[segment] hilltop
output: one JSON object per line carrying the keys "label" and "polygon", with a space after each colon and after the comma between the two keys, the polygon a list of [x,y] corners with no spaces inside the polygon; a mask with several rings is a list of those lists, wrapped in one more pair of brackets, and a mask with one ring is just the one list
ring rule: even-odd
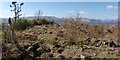
{"label": "hilltop", "polygon": [[[29,52],[35,57],[48,58],[52,57],[57,58],[80,58],[81,55],[84,54],[91,58],[117,58],[119,56],[118,53],[118,47],[119,49],[118,40],[118,26],[114,25],[95,24],[93,24],[81,23],[73,21],[68,21],[63,24],[41,25],[36,25],[30,28],[28,28],[24,30],[20,31],[16,31],[17,36],[17,41],[20,46],[25,48],[26,50],[32,44],[36,42],[38,42],[37,46],[40,46],[37,48],[33,48],[33,50]],[[20,51],[16,48],[14,44],[9,42],[3,43],[3,57],[16,57],[18,56]],[[36,51],[37,51],[37,53],[33,52]],[[9,52],[9,53],[7,52],[8,50]],[[9,28],[8,30],[10,30]],[[9,54],[10,53],[12,54]]]}

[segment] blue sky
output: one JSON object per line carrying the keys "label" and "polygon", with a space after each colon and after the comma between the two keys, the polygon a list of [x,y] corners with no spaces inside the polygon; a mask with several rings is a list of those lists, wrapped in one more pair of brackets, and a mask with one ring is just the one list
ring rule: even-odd
{"label": "blue sky", "polygon": [[[118,2],[120,0],[17,0],[15,1],[24,2],[22,1],[27,2]],[[9,2],[14,0],[0,0],[0,2]]]}
{"label": "blue sky", "polygon": [[[79,16],[84,17],[90,18],[105,19],[116,19],[118,16],[117,17],[118,13],[117,15],[118,11],[118,3],[116,2],[24,2],[24,5],[22,7],[22,14],[26,16],[34,16],[35,12],[39,10],[42,10],[43,12],[43,16],[51,16],[62,17],[66,17],[75,16],[75,13],[78,12],[82,15]],[[0,17],[13,17],[13,12],[10,12],[10,9],[13,9],[8,6],[12,3],[8,2],[1,2],[1,4],[0,8],[3,8],[1,9],[2,15],[1,13]]]}

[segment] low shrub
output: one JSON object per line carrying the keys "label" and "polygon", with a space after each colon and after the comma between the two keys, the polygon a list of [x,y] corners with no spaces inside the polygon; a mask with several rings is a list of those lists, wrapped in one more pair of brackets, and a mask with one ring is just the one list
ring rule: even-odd
{"label": "low shrub", "polygon": [[45,40],[40,40],[40,44],[44,44],[45,42]]}
{"label": "low shrub", "polygon": [[28,21],[30,25],[34,26],[37,25],[48,25],[51,24],[52,25],[56,22],[48,20],[47,20],[43,18],[38,18],[40,19],[35,19]]}
{"label": "low shrub", "polygon": [[84,41],[82,40],[78,43],[82,46],[84,45]]}
{"label": "low shrub", "polygon": [[85,42],[79,38],[78,41],[78,45],[82,47],[84,46]]}
{"label": "low shrub", "polygon": [[54,40],[53,40],[49,42],[51,43],[51,44],[55,46],[59,44],[58,41]]}
{"label": "low shrub", "polygon": [[43,18],[44,19],[37,19],[29,20],[21,19],[14,21],[16,20],[12,20],[12,25],[15,30],[23,30],[27,28],[32,27],[36,25],[49,25],[49,24],[53,25],[55,22],[54,21],[50,21]]}
{"label": "low shrub", "polygon": [[5,30],[3,31],[2,32],[2,41],[7,43],[11,42],[12,38],[11,33],[9,31]]}
{"label": "low shrub", "polygon": [[24,20],[20,19],[18,20],[14,21],[16,20],[12,20],[12,25],[15,30],[22,30],[26,29],[30,24],[26,21],[28,20]]}
{"label": "low shrub", "polygon": [[4,24],[2,25],[2,29],[0,33],[1,33],[1,36],[0,36],[2,40],[2,42],[9,43],[12,41],[12,36],[11,31],[9,27],[10,26],[8,26]]}

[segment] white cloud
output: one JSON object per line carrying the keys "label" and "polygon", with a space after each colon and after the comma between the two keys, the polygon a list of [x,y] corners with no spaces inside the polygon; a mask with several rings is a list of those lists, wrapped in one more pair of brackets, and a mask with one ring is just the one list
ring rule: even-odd
{"label": "white cloud", "polygon": [[112,9],[113,7],[114,6],[111,5],[107,6],[107,9]]}
{"label": "white cloud", "polygon": [[109,5],[108,4],[107,9],[117,9],[118,7],[117,6]]}
{"label": "white cloud", "polygon": [[13,0],[11,1],[15,1],[17,0]]}
{"label": "white cloud", "polygon": [[71,14],[75,13],[73,12],[75,11],[66,11],[66,13]]}
{"label": "white cloud", "polygon": [[86,12],[84,11],[79,11],[80,14],[86,14]]}
{"label": "white cloud", "polygon": [[83,11],[66,11],[67,14],[69,14],[69,17],[78,17],[79,16],[80,17],[84,15],[85,14],[87,14],[87,12]]}
{"label": "white cloud", "polygon": [[29,14],[25,15],[24,13],[22,16],[35,16],[31,14]]}
{"label": "white cloud", "polygon": [[86,14],[86,12],[84,11],[66,11],[66,13],[71,14],[78,14],[76,13],[82,14]]}

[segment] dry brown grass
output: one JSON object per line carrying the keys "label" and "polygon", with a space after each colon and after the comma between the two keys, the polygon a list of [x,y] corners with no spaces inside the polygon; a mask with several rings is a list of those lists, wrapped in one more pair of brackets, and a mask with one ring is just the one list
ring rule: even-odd
{"label": "dry brown grass", "polygon": [[[51,53],[58,55],[60,54],[58,53],[57,52],[57,48],[52,48],[56,45],[54,44],[60,44],[60,45],[65,47],[64,51],[61,53],[66,57],[79,57],[82,53],[86,53],[90,56],[95,57],[93,58],[104,57],[113,57],[111,56],[115,57],[117,54],[116,55],[117,50],[112,51],[108,51],[109,49],[113,49],[108,47],[109,46],[104,46],[104,45],[99,47],[95,47],[95,41],[97,40],[101,40],[99,41],[107,40],[105,41],[112,39],[116,44],[118,40],[118,34],[117,36],[118,31],[118,27],[117,26],[113,26],[110,30],[113,30],[113,33],[106,33],[106,31],[105,30],[111,26],[101,25],[103,24],[95,25],[81,23],[74,21],[70,22],[67,22],[63,24],[55,25],[38,25],[20,32],[21,31],[17,31],[17,35],[20,36],[18,40],[19,44],[24,45],[32,43],[30,42],[41,41],[42,44],[48,46],[49,44],[49,48],[53,51]],[[91,40],[90,44],[86,46],[86,45],[83,44],[83,46],[79,45],[79,42],[80,44],[82,40],[84,42],[88,37],[92,39]],[[27,34],[32,36],[29,38],[25,39],[27,36],[24,35]],[[48,57],[47,53],[46,53],[41,56]],[[87,49],[84,49],[85,48]]]}

